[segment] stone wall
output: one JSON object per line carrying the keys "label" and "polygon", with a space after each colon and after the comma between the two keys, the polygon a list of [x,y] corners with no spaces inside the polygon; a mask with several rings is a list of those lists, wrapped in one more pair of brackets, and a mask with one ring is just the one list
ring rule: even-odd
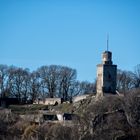
{"label": "stone wall", "polygon": [[49,105],[61,104],[61,98],[45,98],[44,102],[43,100],[38,100],[34,102],[34,104],[38,104]]}

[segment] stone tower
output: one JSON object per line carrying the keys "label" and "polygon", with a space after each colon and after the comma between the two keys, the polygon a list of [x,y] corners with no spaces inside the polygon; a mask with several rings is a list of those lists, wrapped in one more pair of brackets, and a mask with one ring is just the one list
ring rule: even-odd
{"label": "stone tower", "polygon": [[116,83],[117,69],[117,65],[113,65],[112,58],[112,53],[109,51],[105,51],[104,53],[103,51],[102,58],[102,64],[98,64],[97,67],[97,81],[96,92],[97,96],[101,96],[105,94],[116,94]]}

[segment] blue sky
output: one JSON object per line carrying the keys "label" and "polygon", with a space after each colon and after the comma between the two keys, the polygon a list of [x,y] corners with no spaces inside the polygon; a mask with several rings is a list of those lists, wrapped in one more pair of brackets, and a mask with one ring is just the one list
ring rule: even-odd
{"label": "blue sky", "polygon": [[109,48],[113,55],[113,62],[118,65],[118,69],[129,70],[133,70],[135,65],[140,64],[140,0],[0,0],[0,64],[14,65],[19,67],[28,68],[32,71],[43,65],[50,65],[52,64],[69,66],[76,69],[78,74],[78,80],[94,81],[96,77],[96,65],[101,62],[101,53],[106,50],[107,33],[109,33]]}

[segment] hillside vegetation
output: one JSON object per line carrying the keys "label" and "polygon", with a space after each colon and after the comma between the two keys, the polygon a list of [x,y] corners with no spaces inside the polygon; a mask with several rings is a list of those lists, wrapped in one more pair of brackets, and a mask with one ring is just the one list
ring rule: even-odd
{"label": "hillside vegetation", "polygon": [[70,125],[58,123],[56,124],[52,122],[47,122],[40,125],[30,124],[28,120],[24,121],[19,117],[18,113],[15,112],[8,115],[3,113],[0,114],[0,139],[3,140],[32,140],[30,139],[37,140],[140,140],[140,133],[139,135],[140,129],[140,94],[137,90],[137,92],[127,94],[126,96],[106,96],[99,100],[97,100],[91,96],[85,100],[78,102],[74,104],[63,104],[59,106],[56,106],[52,109],[64,111],[69,110],[69,111],[73,110],[74,114],[77,114],[77,119],[73,121],[73,125]]}

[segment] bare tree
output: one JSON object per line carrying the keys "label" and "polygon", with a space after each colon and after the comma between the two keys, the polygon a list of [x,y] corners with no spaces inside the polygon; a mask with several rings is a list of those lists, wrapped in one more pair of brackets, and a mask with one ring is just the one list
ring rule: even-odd
{"label": "bare tree", "polygon": [[75,69],[72,69],[68,67],[61,67],[59,78],[59,93],[61,97],[65,100],[68,100],[69,97],[71,97],[73,87],[76,80],[77,73]]}
{"label": "bare tree", "polygon": [[54,97],[57,90],[58,77],[59,75],[58,70],[58,66],[54,65],[50,65],[52,66],[42,66],[42,67],[38,69],[38,74],[39,72],[40,77],[42,80],[42,85],[43,85],[45,86],[47,90],[46,93],[48,93],[49,97],[53,98]]}
{"label": "bare tree", "polygon": [[5,65],[0,65],[0,94],[3,95],[7,94],[10,97],[16,97],[21,100],[27,101],[27,99],[31,99],[33,101],[37,98],[42,98],[51,97],[51,98],[55,97],[59,97],[65,99],[63,100],[68,100],[72,99],[72,97],[77,95],[80,94],[93,93],[94,90],[95,92],[95,84],[93,83],[87,82],[85,81],[81,82],[76,80],[77,74],[76,70],[68,67],[56,65],[44,66],[41,67],[35,71],[31,73],[30,73],[28,69],[24,69],[12,66],[9,67]]}
{"label": "bare tree", "polygon": [[135,88],[140,88],[140,65],[139,63],[136,67],[135,65],[134,76],[134,82]]}
{"label": "bare tree", "polygon": [[136,89],[138,90],[135,90],[127,95],[124,99],[124,106],[125,114],[127,118],[127,120],[130,126],[135,128],[139,128],[140,130],[140,90]]}
{"label": "bare tree", "polygon": [[8,96],[8,78],[9,80],[8,66],[6,65],[0,65],[0,93],[1,97]]}
{"label": "bare tree", "polygon": [[118,70],[117,75],[117,90],[119,90],[121,92],[125,93],[132,89],[134,87],[133,80],[134,74],[130,71],[126,71]]}
{"label": "bare tree", "polygon": [[85,94],[94,93],[96,90],[96,84],[95,83],[91,83],[87,81],[84,81],[80,83],[81,94]]}
{"label": "bare tree", "polygon": [[39,94],[41,86],[41,83],[39,79],[39,74],[36,72],[32,72],[30,76],[30,92],[29,97],[33,103],[38,97],[39,99]]}
{"label": "bare tree", "polygon": [[28,97],[29,89],[28,85],[29,87],[29,71],[26,69],[19,68],[13,67],[12,67],[9,72],[10,72],[10,73],[9,83],[10,91],[13,97],[15,96],[16,97],[20,100],[23,99],[25,103]]}

